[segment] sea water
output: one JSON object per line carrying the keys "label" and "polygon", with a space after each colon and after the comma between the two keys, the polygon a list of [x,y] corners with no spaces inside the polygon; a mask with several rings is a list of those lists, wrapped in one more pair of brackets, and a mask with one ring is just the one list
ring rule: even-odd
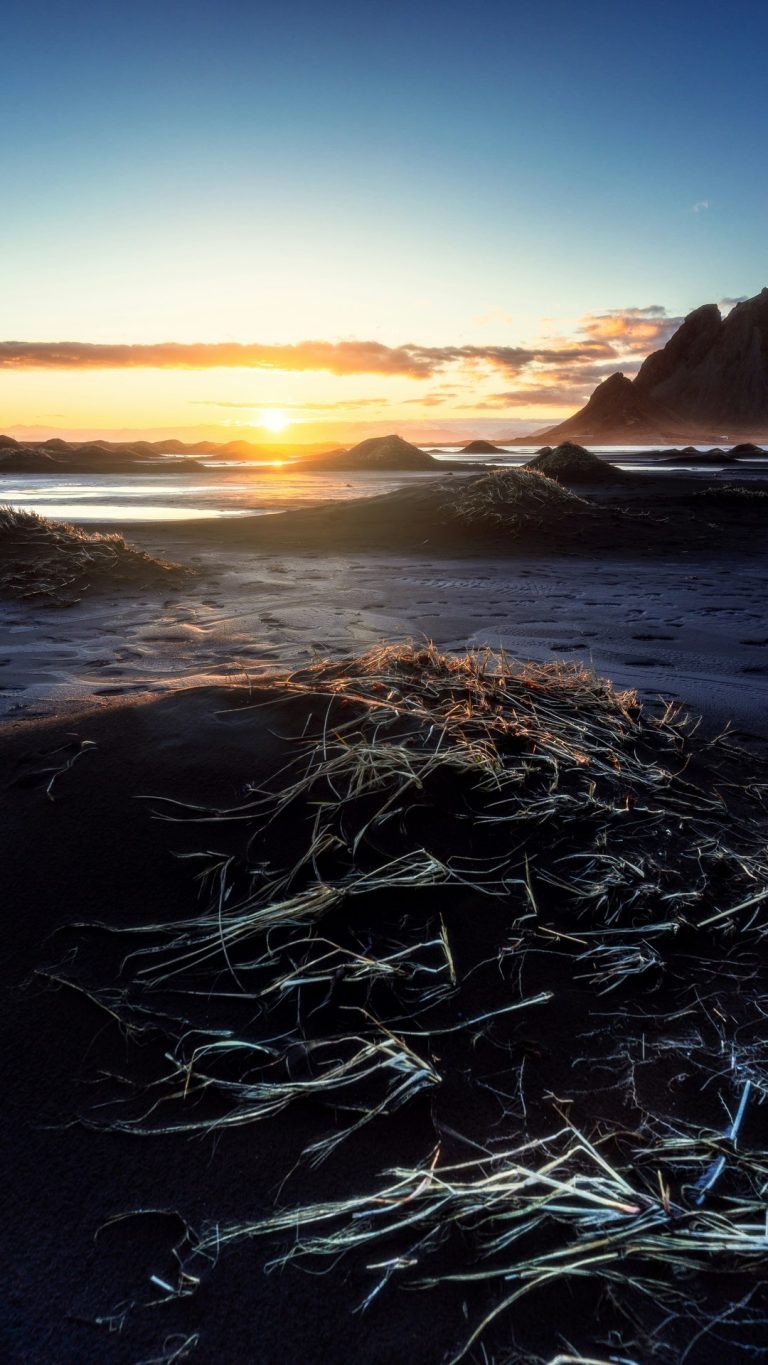
{"label": "sea water", "polygon": [[[166,464],[150,474],[138,467],[135,474],[0,475],[0,503],[83,525],[184,521],[273,513],[321,503],[381,494],[413,482],[433,478],[436,471],[298,471],[291,463],[201,459],[202,469],[184,474],[174,469],[174,458],[168,455]],[[737,465],[696,466],[694,460],[674,466],[656,464],[648,460],[648,452],[635,447],[593,447],[597,453],[626,470],[652,470],[662,475],[678,469],[709,476],[731,477],[768,474],[768,456],[741,461]],[[459,446],[434,448],[425,446],[448,472],[457,465],[520,467],[533,457],[538,447],[499,448],[497,455],[466,456]]]}

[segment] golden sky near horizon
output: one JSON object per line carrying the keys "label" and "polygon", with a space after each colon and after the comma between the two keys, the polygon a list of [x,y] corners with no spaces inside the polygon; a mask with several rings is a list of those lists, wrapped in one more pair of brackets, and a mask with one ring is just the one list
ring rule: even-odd
{"label": "golden sky near horizon", "polygon": [[639,24],[630,9],[589,2],[544,6],[391,4],[386,14],[329,3],[280,6],[136,0],[129,7],[72,3],[12,4],[3,11],[0,257],[0,430],[260,433],[265,410],[294,438],[343,441],[377,423],[404,431],[504,432],[534,428],[575,410],[612,371],[634,372],[643,356],[665,341],[681,315],[706,302],[757,292],[764,282],[767,181],[755,171],[763,156],[765,6],[748,5],[737,21],[720,6],[666,5],[657,21]]}
{"label": "golden sky near horizon", "polygon": [[224,439],[237,435],[259,440],[278,435],[293,441],[343,440],[365,433],[381,422],[389,429],[451,432],[457,423],[466,431],[508,428],[512,431],[557,419],[581,405],[601,380],[619,368],[632,373],[644,354],[663,342],[677,320],[655,307],[590,314],[575,321],[546,319],[534,341],[522,342],[516,337],[512,318],[495,309],[475,321],[471,340],[454,345],[389,344],[357,340],[266,343],[228,342],[0,342],[0,426],[8,430],[32,428],[37,433],[126,429],[159,434],[197,430]]}

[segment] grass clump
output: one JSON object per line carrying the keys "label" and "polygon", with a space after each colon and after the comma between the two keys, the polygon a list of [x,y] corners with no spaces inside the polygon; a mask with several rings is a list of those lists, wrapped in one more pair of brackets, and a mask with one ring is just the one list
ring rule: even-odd
{"label": "grass clump", "polygon": [[756,488],[741,484],[725,483],[715,483],[695,493],[694,497],[710,502],[759,502],[768,500],[768,491],[761,488]]}
{"label": "grass clump", "polygon": [[[299,713],[284,765],[271,783],[254,784],[235,807],[197,808],[158,798],[152,804],[160,818],[204,826],[206,849],[237,832],[240,852],[207,857],[209,895],[201,911],[173,924],[159,920],[129,931],[135,943],[120,984],[97,987],[92,994],[128,1030],[150,1024],[167,1039],[166,1070],[146,1095],[99,1124],[135,1135],[210,1132],[265,1120],[293,1105],[321,1116],[304,1155],[313,1167],[374,1124],[380,1131],[383,1175],[369,1190],[322,1201],[315,1193],[271,1214],[204,1226],[172,1292],[183,1293],[220,1249],[247,1239],[291,1237],[275,1263],[356,1256],[369,1277],[365,1306],[395,1280],[422,1287],[482,1285],[494,1299],[478,1312],[457,1360],[521,1298],[535,1292],[553,1307],[566,1284],[617,1296],[664,1304],[665,1324],[685,1322],[690,1278],[715,1269],[753,1281],[766,1250],[764,1199],[768,1154],[749,1122],[768,1092],[764,1044],[765,942],[768,936],[765,771],[725,739],[706,743],[674,708],[644,709],[636,697],[576,665],[519,665],[490,650],[455,656],[408,643],[282,675],[245,700],[238,724],[278,704]],[[397,1159],[416,1132],[425,1136],[422,1160]],[[175,1022],[166,1005],[184,998],[185,1018]]]}
{"label": "grass clump", "polygon": [[130,585],[138,586],[163,584],[178,578],[186,571],[180,565],[161,560],[127,544],[121,534],[90,533],[67,523],[53,521],[34,512],[6,506],[0,508],[0,592],[27,599],[42,599],[48,604],[60,606],[72,605],[85,593],[102,588]]}
{"label": "grass clump", "polygon": [[590,514],[592,510],[587,502],[536,471],[528,469],[500,469],[459,481],[446,487],[442,507],[451,519],[464,526],[479,529],[483,527],[514,532],[524,527],[540,526],[553,527],[560,521],[571,519],[574,513]]}

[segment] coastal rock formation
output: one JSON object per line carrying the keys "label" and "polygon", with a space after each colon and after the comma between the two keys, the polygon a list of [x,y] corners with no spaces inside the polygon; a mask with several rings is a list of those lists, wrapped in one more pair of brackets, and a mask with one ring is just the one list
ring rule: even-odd
{"label": "coastal rock formation", "polygon": [[572,442],[564,442],[555,449],[545,448],[531,461],[524,466],[525,469],[537,471],[562,484],[607,482],[622,477],[621,471],[612,464],[579,445]]}
{"label": "coastal rock formation", "polygon": [[[558,445],[565,441],[587,441],[600,444],[615,442],[641,444],[650,441],[677,441],[688,438],[688,428],[673,413],[652,399],[638,392],[633,381],[621,373],[616,373],[601,383],[595,390],[585,407],[565,421],[536,434],[536,438]],[[531,437],[517,439],[515,444],[530,444]]]}
{"label": "coastal rock formation", "polygon": [[706,305],[690,314],[664,348],[648,357],[633,382],[638,394],[669,407],[681,417],[693,422],[722,426],[723,430],[768,427],[768,289],[763,289],[760,294],[737,305],[724,319],[715,305]]}
{"label": "coastal rock formation", "polygon": [[[599,384],[585,406],[567,420],[535,435],[554,444],[566,439],[592,442],[667,443],[696,439],[715,443],[733,434],[768,435],[768,287],[759,294],[736,305],[725,318],[715,304],[707,304],[691,312],[663,348],[647,357],[634,380],[618,372]],[[514,444],[528,444],[532,437],[515,439]]]}

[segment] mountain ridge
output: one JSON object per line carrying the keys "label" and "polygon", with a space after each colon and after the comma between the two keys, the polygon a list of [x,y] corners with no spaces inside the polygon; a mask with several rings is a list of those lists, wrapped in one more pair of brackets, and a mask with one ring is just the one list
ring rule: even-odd
{"label": "mountain ridge", "polygon": [[567,440],[632,443],[679,441],[717,441],[737,437],[764,437],[768,432],[768,287],[736,305],[724,318],[716,304],[704,304],[688,314],[665,346],[647,356],[633,380],[618,371],[598,385],[585,405],[566,420],[523,437],[515,437],[503,444],[525,445],[535,440],[555,444]]}

